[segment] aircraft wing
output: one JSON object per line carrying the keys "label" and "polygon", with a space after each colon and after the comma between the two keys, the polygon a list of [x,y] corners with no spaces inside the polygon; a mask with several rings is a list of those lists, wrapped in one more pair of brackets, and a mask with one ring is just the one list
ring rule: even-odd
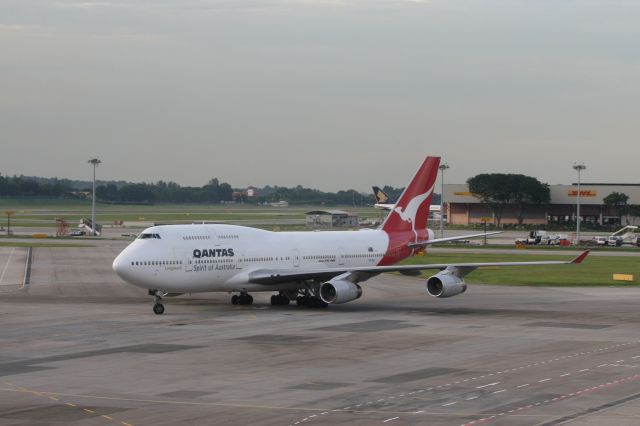
{"label": "aircraft wing", "polygon": [[363,281],[381,273],[392,272],[408,273],[422,270],[437,269],[442,270],[453,267],[463,269],[468,273],[479,267],[531,266],[570,264],[581,264],[591,250],[585,250],[573,259],[565,261],[545,261],[511,262],[465,263],[439,264],[405,265],[374,266],[368,267],[336,268],[315,269],[311,270],[289,269],[260,269],[249,272],[249,282],[257,284],[279,284],[287,282],[307,280],[328,280],[342,274],[349,273],[353,282]]}
{"label": "aircraft wing", "polygon": [[411,248],[416,248],[423,247],[434,244],[438,243],[454,241],[463,240],[498,234],[502,233],[504,231],[494,231],[492,232],[473,234],[450,237],[420,241],[414,243],[410,243],[407,245]]}

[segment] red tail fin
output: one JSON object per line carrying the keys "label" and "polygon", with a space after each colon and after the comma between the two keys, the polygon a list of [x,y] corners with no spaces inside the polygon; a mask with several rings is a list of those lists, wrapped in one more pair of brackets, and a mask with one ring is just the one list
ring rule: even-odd
{"label": "red tail fin", "polygon": [[416,234],[423,234],[426,228],[433,192],[435,185],[440,161],[440,157],[427,157],[422,164],[398,200],[394,208],[389,214],[382,225],[382,229],[388,233],[412,231]]}

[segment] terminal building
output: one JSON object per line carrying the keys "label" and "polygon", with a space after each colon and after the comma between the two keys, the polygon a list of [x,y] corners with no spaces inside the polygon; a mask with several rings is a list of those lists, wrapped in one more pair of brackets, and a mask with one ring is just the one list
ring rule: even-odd
{"label": "terminal building", "polygon": [[306,212],[306,225],[313,227],[341,227],[352,228],[358,226],[358,216],[341,210],[317,210],[317,211]]}
{"label": "terminal building", "polygon": [[[614,192],[623,193],[629,197],[628,205],[640,205],[640,184],[582,183],[580,191],[580,215],[583,222],[597,223],[603,225],[636,225],[640,224],[640,218],[632,216],[621,218],[616,208],[605,204],[603,199]],[[550,185],[550,201],[548,205],[527,205],[523,215],[523,224],[536,225],[544,225],[551,223],[576,222],[577,183],[570,185]],[[460,225],[481,224],[485,218],[491,218],[491,223],[495,219],[492,211],[470,192],[467,184],[444,184],[444,197],[447,221],[450,224]],[[518,224],[518,206],[509,205],[504,208],[500,224]]]}

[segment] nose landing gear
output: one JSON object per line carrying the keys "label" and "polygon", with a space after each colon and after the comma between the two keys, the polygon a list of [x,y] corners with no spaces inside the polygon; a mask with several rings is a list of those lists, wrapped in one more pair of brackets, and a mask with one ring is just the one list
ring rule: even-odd
{"label": "nose landing gear", "polygon": [[158,290],[154,290],[150,289],[148,293],[149,295],[154,296],[154,301],[153,312],[157,315],[161,315],[163,314],[165,309],[163,304],[161,303],[163,295],[164,297],[167,293]]}
{"label": "nose landing gear", "polygon": [[160,315],[163,314],[165,309],[163,304],[157,303],[153,305],[153,311],[156,315]]}

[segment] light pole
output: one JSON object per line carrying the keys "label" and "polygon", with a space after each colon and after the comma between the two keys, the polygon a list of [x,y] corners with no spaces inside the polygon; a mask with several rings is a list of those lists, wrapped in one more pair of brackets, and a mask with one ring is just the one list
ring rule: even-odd
{"label": "light pole", "polygon": [[440,218],[439,223],[440,233],[440,237],[444,239],[444,223],[443,219],[444,215],[444,174],[445,170],[449,169],[450,167],[448,164],[444,163],[439,166],[441,173],[441,185],[440,208]]}
{"label": "light pole", "polygon": [[583,164],[574,164],[572,168],[578,172],[578,188],[577,192],[576,213],[576,244],[579,245],[580,241],[580,224],[581,220],[580,211],[580,207],[581,185],[581,171],[586,169],[586,166]]}
{"label": "light pole", "polygon": [[10,220],[11,216],[13,216],[15,212],[10,210],[6,210],[4,213],[7,217],[7,236],[13,235],[11,234],[10,225]]}
{"label": "light pole", "polygon": [[92,197],[92,215],[91,219],[92,233],[94,237],[96,234],[96,216],[95,211],[96,189],[96,168],[102,161],[98,158],[94,158],[87,161],[93,165],[93,174]]}

